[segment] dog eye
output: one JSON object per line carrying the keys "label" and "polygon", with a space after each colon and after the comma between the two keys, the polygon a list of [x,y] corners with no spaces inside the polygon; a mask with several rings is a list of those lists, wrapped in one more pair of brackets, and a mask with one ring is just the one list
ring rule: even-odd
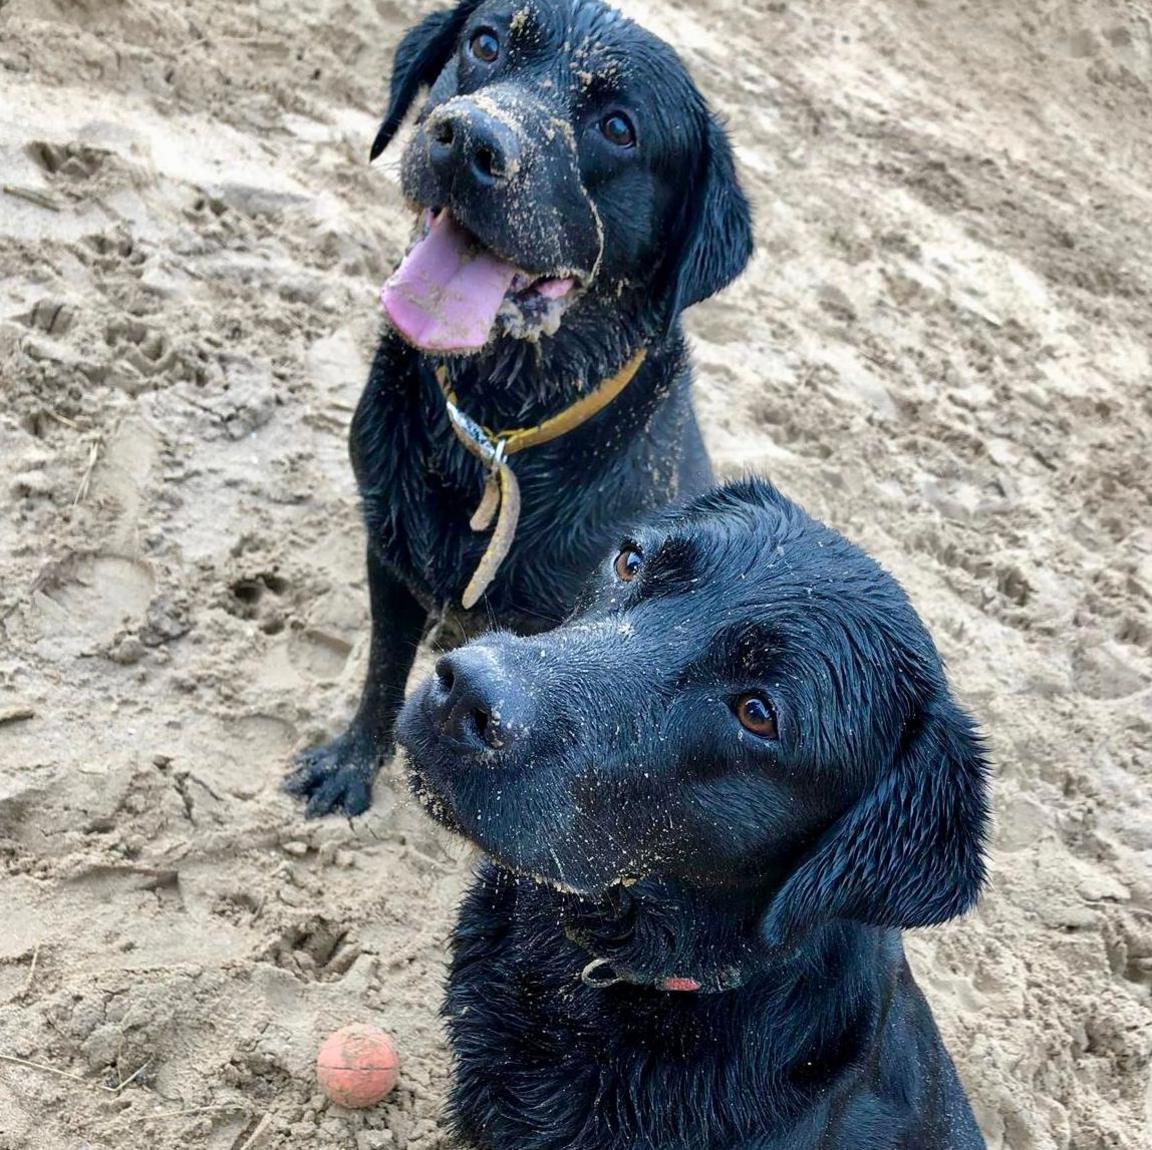
{"label": "dog eye", "polygon": [[629,148],[635,145],[636,139],[636,134],[634,126],[628,117],[620,112],[614,112],[605,117],[601,122],[600,127],[602,133],[609,142],[621,148]]}
{"label": "dog eye", "polygon": [[498,58],[500,50],[500,42],[495,32],[487,28],[483,28],[478,30],[473,34],[469,43],[469,49],[472,55],[481,62],[490,64]]}
{"label": "dog eye", "polygon": [[617,577],[623,582],[630,582],[636,577],[643,563],[643,556],[638,550],[632,547],[623,547],[617,556],[614,563],[614,570]]}
{"label": "dog eye", "polygon": [[745,729],[761,738],[772,739],[777,738],[777,723],[775,711],[770,701],[760,694],[750,693],[739,696],[735,701],[733,709],[738,720]]}

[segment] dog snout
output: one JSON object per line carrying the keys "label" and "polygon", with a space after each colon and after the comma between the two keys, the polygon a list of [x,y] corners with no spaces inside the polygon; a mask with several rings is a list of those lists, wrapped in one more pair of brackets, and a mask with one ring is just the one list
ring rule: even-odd
{"label": "dog snout", "polygon": [[436,664],[433,710],[433,719],[444,736],[462,750],[475,752],[506,749],[527,731],[531,715],[531,700],[527,692],[508,675],[494,652],[482,646],[469,646],[442,657]]}
{"label": "dog snout", "polygon": [[509,182],[520,166],[521,148],[517,134],[510,125],[468,101],[455,101],[435,111],[427,126],[431,164],[442,176],[455,178],[463,174],[481,186],[494,187]]}

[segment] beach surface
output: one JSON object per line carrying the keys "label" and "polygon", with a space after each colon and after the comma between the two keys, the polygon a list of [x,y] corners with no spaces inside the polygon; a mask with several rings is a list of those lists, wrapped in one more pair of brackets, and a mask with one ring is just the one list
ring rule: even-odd
{"label": "beach surface", "polygon": [[[453,912],[475,860],[412,806],[395,765],[382,776],[368,817],[308,823],[277,787],[295,750],[338,732],[350,715],[365,671],[368,625],[362,534],[345,439],[380,324],[376,293],[402,254],[413,222],[398,193],[396,149],[368,165],[397,39],[429,7],[407,0],[225,3],[221,0],[0,0],[0,1150],[430,1150],[447,1144],[438,1119],[450,1063],[437,1015]],[[904,584],[937,638],[958,694],[985,727],[996,773],[990,891],[966,920],[909,936],[908,949],[993,1150],[1145,1150],[1152,1142],[1152,151],[1152,19],[1135,1],[641,1],[624,9],[673,41],[728,124],[755,211],[758,253],[739,285],[689,314],[704,434],[723,475],[757,471],[876,555]],[[401,1084],[385,1106],[353,1115],[324,1103],[311,1069],[322,1036],[359,1019],[393,1032],[402,1057]]]}

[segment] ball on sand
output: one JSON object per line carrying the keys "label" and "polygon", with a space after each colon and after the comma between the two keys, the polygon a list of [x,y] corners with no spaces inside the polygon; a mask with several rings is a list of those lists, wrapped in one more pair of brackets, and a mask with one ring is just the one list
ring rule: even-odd
{"label": "ball on sand", "polygon": [[351,1024],[334,1032],[322,1044],[317,1057],[317,1077],[326,1095],[337,1104],[350,1108],[364,1108],[374,1105],[387,1095],[396,1085],[399,1065],[395,1047],[390,1037],[380,1029],[366,1024]]}

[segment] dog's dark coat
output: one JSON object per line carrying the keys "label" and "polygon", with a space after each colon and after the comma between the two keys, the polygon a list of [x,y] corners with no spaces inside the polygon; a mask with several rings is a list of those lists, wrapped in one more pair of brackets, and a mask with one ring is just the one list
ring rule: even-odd
{"label": "dog's dark coat", "polygon": [[[413,788],[434,815],[489,854],[459,916],[446,1008],[456,1067],[449,1113],[465,1143],[484,1150],[968,1150],[984,1145],[935,1023],[905,961],[900,929],[945,922],[973,905],[984,879],[987,766],[973,723],[952,699],[935,646],[898,585],[874,561],[763,483],[723,488],[655,519],[625,546],[642,557],[627,583],[609,558],[583,610],[565,627],[529,639],[494,633],[444,657],[402,712],[399,738],[410,751]],[[756,735],[737,720],[738,700],[751,694],[774,711],[776,732]],[[699,991],[662,989],[667,978],[692,978]],[[586,986],[580,972],[597,959],[589,975],[612,986]]]}
{"label": "dog's dark coat", "polygon": [[[583,287],[555,335],[530,342],[499,329],[480,354],[449,359],[421,352],[390,331],[383,336],[352,427],[351,452],[366,523],[373,632],[368,676],[357,715],[344,736],[304,755],[286,787],[308,799],[308,814],[367,809],[374,773],[392,747],[394,722],[418,642],[431,617],[456,605],[489,540],[467,523],[483,489],[483,471],[451,434],[434,368],[446,363],[462,409],[493,429],[532,425],[563,409],[614,373],[641,347],[649,356],[624,395],[576,432],[514,458],[524,503],[514,549],[476,610],[460,621],[471,634],[495,624],[525,632],[555,625],[571,610],[579,587],[624,523],[674,497],[703,490],[711,476],[690,400],[690,370],[679,318],[682,309],[716,292],[742,271],[751,250],[749,209],[738,185],[728,142],[672,49],[596,0],[466,0],[451,11],[433,13],[407,35],[397,50],[388,112],[372,154],[387,145],[422,86],[432,86],[403,162],[404,191],[425,208],[445,208],[500,257],[544,276],[578,269]],[[477,168],[476,154],[440,148],[427,132],[429,117],[453,115],[459,140],[499,139],[519,123],[519,183],[494,181]],[[603,137],[604,114],[623,107],[638,127],[635,147],[613,148]],[[469,54],[476,29],[491,27],[507,45],[507,56],[488,67]],[[602,229],[602,244],[590,255],[589,227]]]}

